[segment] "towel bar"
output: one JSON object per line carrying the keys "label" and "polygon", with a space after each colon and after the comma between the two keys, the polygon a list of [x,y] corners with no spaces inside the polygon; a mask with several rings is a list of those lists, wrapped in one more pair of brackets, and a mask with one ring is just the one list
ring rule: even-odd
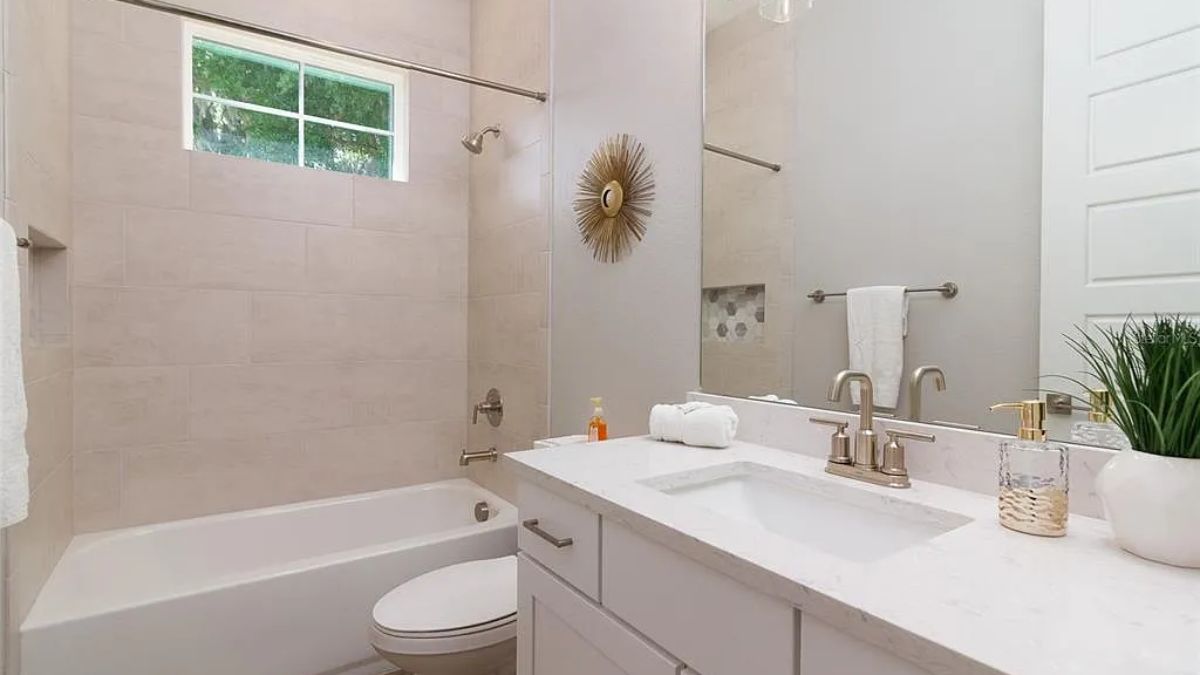
{"label": "towel bar", "polygon": [[[938,292],[948,299],[956,297],[959,292],[959,286],[953,282],[946,282],[941,285],[933,287],[924,287],[910,288],[906,289],[906,293],[915,293]],[[826,298],[845,296],[847,292],[833,293],[828,293],[821,289],[817,289],[806,296],[819,304],[824,302]]]}

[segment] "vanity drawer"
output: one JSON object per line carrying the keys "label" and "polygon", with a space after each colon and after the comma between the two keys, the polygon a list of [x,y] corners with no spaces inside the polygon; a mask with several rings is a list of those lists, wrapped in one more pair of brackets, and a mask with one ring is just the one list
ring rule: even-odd
{"label": "vanity drawer", "polygon": [[518,545],[521,550],[592,599],[598,601],[600,597],[600,516],[583,507],[536,486],[522,482],[518,488]]}
{"label": "vanity drawer", "polygon": [[757,675],[796,675],[796,611],[788,604],[762,594],[606,519],[603,524],[603,606],[699,673],[753,673]]}

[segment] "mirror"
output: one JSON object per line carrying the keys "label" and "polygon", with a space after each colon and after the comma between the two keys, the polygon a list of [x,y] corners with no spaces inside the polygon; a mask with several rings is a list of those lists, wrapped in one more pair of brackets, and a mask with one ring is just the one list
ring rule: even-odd
{"label": "mirror", "polygon": [[[1161,312],[1200,316],[1200,78],[1176,76],[1189,62],[1158,62],[1142,49],[1176,33],[1195,19],[1182,10],[1152,21],[1128,21],[1137,3],[1070,3],[1046,8],[1037,0],[823,0],[791,2],[790,19],[781,23],[756,0],[707,0],[701,386],[706,391],[737,396],[773,396],[816,407],[856,410],[851,402],[826,400],[832,376],[850,365],[847,289],[897,285],[910,289],[901,367],[887,367],[887,336],[897,333],[895,301],[856,323],[859,343],[874,349],[887,393],[875,403],[899,418],[914,416],[909,376],[919,366],[940,366],[948,387],[938,392],[935,374],[923,380],[920,420],[1012,433],[1016,420],[987,408],[995,403],[1042,397],[1051,389],[1087,398],[1082,388],[1052,375],[1078,376],[1084,366],[1061,337],[1081,327],[1108,325]],[[1052,437],[1070,441],[1073,423],[1087,419],[1084,410],[1061,409],[1047,421]],[[1108,55],[1121,59],[1121,68],[1105,68]]]}

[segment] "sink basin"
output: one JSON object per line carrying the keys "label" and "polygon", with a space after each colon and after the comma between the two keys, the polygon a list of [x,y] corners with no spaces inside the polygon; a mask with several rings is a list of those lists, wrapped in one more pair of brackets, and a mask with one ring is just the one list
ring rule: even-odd
{"label": "sink basin", "polygon": [[829,480],[823,480],[754,463],[739,462],[647,479],[641,483],[682,501],[737,522],[754,526],[848,561],[870,562],[938,536],[970,522],[967,516],[877,494]]}

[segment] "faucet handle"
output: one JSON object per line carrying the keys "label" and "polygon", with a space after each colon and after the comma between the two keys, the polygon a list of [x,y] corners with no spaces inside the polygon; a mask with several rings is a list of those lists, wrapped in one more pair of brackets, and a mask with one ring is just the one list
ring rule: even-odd
{"label": "faucet handle", "polygon": [[809,421],[816,424],[836,427],[835,431],[831,438],[831,447],[828,461],[837,464],[852,464],[852,460],[850,448],[850,437],[846,432],[849,422],[813,417]]}
{"label": "faucet handle", "polygon": [[935,435],[897,430],[886,430],[888,440],[884,447],[883,454],[883,463],[879,471],[890,476],[906,478],[908,474],[906,464],[905,449],[901,441],[905,439],[931,443],[936,441]]}

